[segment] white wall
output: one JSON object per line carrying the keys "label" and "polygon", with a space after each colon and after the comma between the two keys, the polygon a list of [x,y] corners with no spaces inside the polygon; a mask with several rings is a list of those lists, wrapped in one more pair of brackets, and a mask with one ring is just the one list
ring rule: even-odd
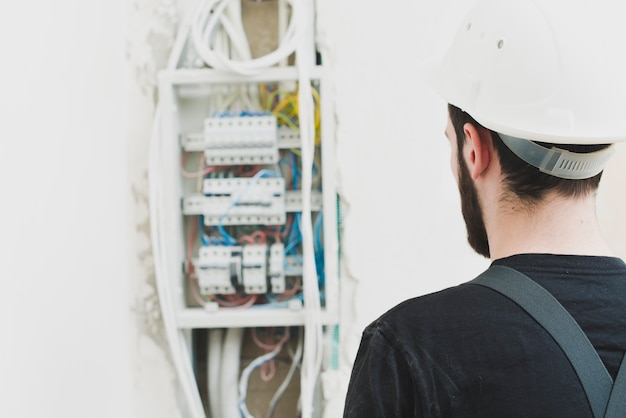
{"label": "white wall", "polygon": [[150,231],[148,183],[148,156],[156,98],[157,72],[164,67],[176,33],[177,2],[173,0],[137,0],[129,3],[128,12],[128,26],[126,30],[128,64],[130,79],[127,93],[129,122],[128,126],[129,186],[132,191],[130,255],[132,323],[131,334],[131,350],[133,390],[132,395],[134,417],[175,418],[184,416],[177,390],[177,376],[172,366],[161,314],[153,265]]}
{"label": "white wall", "polygon": [[125,213],[128,193],[125,144],[124,2],[120,0],[93,1],[65,0],[55,1],[36,0],[24,2],[3,2],[0,10],[0,130],[0,323],[0,417],[131,417],[130,396],[128,269],[128,226]]}

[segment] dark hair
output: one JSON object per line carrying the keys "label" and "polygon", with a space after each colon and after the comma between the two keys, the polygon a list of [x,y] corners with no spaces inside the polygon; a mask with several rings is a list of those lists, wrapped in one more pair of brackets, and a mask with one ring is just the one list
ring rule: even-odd
{"label": "dark hair", "polygon": [[[540,203],[548,192],[554,191],[565,197],[581,197],[597,190],[601,178],[602,172],[591,178],[580,180],[574,180],[558,178],[543,172],[519,158],[504,144],[497,132],[490,131],[495,150],[498,154],[503,173],[505,186],[523,202],[529,204]],[[468,114],[457,107],[449,103],[448,108],[451,121],[457,137],[458,154],[461,159],[465,138],[463,126],[468,122],[477,127],[483,127]],[[572,152],[585,153],[607,148],[609,144],[595,145],[583,145],[553,144],[538,142],[537,143],[549,148],[555,145]]]}

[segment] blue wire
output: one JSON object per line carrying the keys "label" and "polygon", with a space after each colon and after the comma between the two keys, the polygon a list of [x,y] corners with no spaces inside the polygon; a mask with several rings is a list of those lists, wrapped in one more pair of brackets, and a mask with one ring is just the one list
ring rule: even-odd
{"label": "blue wire", "polygon": [[314,231],[315,245],[316,250],[322,250],[321,235],[323,222],[323,214],[324,213],[320,212],[317,217],[316,220],[314,227]]}
{"label": "blue wire", "polygon": [[208,240],[208,245],[226,245],[224,238],[220,237],[209,237]]}
{"label": "blue wire", "polygon": [[314,160],[313,169],[313,175],[314,177],[318,175],[319,174],[319,170],[317,165]]}
{"label": "blue wire", "polygon": [[268,111],[256,111],[244,110],[240,112],[229,111],[227,110],[221,112],[216,110],[212,112],[212,117],[226,118],[231,117],[247,117],[264,116],[268,116],[272,113]]}
{"label": "blue wire", "polygon": [[294,216],[294,221],[287,239],[287,245],[285,249],[285,254],[287,255],[291,253],[297,246],[302,240],[300,232],[300,223],[301,213],[296,213]]}
{"label": "blue wire", "polygon": [[323,214],[324,213],[320,212],[317,217],[314,227],[315,258],[316,268],[318,275],[318,283],[322,288],[325,282],[324,263],[324,258],[323,247],[321,238],[323,223]]}
{"label": "blue wire", "polygon": [[292,188],[296,190],[298,183],[298,179],[299,175],[297,165],[295,159],[294,153],[290,151],[290,162],[292,174]]}
{"label": "blue wire", "polygon": [[[222,224],[221,225],[222,219],[221,217],[219,221],[218,229],[222,236],[225,241],[225,245],[233,246],[236,245],[237,241],[230,235],[226,232]],[[222,216],[225,218],[226,214]]]}
{"label": "blue wire", "polygon": [[201,242],[203,246],[207,246],[210,245],[204,232],[204,217],[203,215],[199,215],[199,233],[201,238]]}

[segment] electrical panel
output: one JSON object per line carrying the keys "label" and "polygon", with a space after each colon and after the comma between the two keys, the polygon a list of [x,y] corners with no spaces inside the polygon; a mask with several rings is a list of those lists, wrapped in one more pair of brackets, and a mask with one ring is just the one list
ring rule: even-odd
{"label": "electrical panel", "polygon": [[[254,416],[246,401],[247,382],[253,369],[259,368],[263,381],[272,380],[275,356],[290,350],[292,367],[276,371],[288,385],[296,370],[300,370],[299,400],[291,405],[300,411],[282,412],[287,416],[313,417],[313,411],[323,409],[314,394],[320,392],[320,373],[329,366],[321,360],[329,356],[325,344],[336,347],[335,337],[338,320],[338,223],[334,171],[334,135],[332,97],[327,72],[316,53],[312,33],[304,33],[284,59],[258,69],[259,62],[239,49],[244,38],[238,38],[239,46],[219,50],[241,28],[215,29],[222,44],[203,34],[225,8],[229,10],[229,23],[241,10],[242,2],[200,1],[188,24],[183,24],[167,70],[160,73],[158,135],[152,146],[151,173],[154,206],[153,228],[157,281],[173,357],[193,418]],[[314,14],[294,9],[295,4],[280,0],[277,6],[288,19],[278,29],[293,37],[291,25],[307,25]],[[237,362],[246,331],[260,354],[242,373]],[[278,391],[256,415],[273,416],[282,393]],[[203,373],[220,376],[220,380],[208,383],[198,377]],[[315,343],[304,349],[303,334],[314,336]],[[208,372],[196,369],[203,359],[208,363]],[[206,350],[190,349],[199,344]]]}

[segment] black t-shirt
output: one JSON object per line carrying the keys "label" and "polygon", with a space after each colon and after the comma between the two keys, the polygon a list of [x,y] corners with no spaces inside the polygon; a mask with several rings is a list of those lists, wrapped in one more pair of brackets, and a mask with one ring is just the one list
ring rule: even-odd
{"label": "black t-shirt", "polygon": [[[475,285],[463,284],[439,292],[405,301],[392,309],[368,326],[365,330],[353,369],[343,417],[487,417],[518,418],[592,417],[592,412],[579,380],[568,360],[551,336],[514,302],[490,289]],[[494,261],[493,265],[504,265],[524,273],[554,295],[579,324],[590,340],[614,380],[626,347],[626,264],[619,258],[540,254],[522,254]]]}

